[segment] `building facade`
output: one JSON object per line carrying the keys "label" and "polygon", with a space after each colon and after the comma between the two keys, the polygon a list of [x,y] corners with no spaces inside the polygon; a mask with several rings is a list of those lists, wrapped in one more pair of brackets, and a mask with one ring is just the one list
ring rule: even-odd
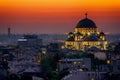
{"label": "building facade", "polygon": [[98,27],[96,25],[92,20],[87,18],[87,13],[86,15],[85,13],[86,17],[78,22],[75,28],[75,31],[73,32],[69,32],[68,37],[63,46],[61,47],[66,48],[74,50],[80,50],[85,51],[86,49],[93,48],[97,48],[101,50],[107,50],[107,47],[108,43],[105,37],[105,36],[104,32],[100,32],[98,31]]}
{"label": "building facade", "polygon": [[91,71],[91,59],[89,58],[82,58],[80,59],[61,59],[59,62],[59,71],[60,71],[67,68],[69,69],[69,71],[75,70],[86,71]]}
{"label": "building facade", "polygon": [[20,39],[19,38],[17,42],[19,46],[41,46],[42,44],[42,39],[39,39],[37,35],[24,35],[23,38]]}

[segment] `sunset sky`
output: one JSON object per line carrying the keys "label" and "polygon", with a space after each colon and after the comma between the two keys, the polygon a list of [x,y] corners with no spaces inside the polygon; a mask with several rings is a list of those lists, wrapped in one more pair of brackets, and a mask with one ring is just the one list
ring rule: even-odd
{"label": "sunset sky", "polygon": [[0,33],[5,33],[7,32],[7,28],[10,27],[12,28],[12,33],[53,33],[64,33],[72,31],[74,31],[74,29],[79,20],[80,20],[86,17],[85,16],[84,14],[87,12],[88,14],[88,18],[92,19],[96,24],[100,31],[108,32],[112,34],[120,33],[120,0],[0,0]]}

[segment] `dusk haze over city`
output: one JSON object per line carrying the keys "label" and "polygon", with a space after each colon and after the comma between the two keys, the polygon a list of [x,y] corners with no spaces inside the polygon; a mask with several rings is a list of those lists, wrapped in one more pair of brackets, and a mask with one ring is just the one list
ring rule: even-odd
{"label": "dusk haze over city", "polygon": [[0,80],[120,80],[120,0],[0,0]]}
{"label": "dusk haze over city", "polygon": [[13,33],[17,34],[22,33],[38,33],[36,34],[43,33],[58,33],[56,34],[62,33],[66,33],[73,30],[79,20],[84,18],[85,17],[84,15],[87,11],[88,15],[88,18],[94,19],[92,20],[95,21],[98,28],[99,26],[100,30],[100,31],[104,31],[108,33],[115,34],[120,33],[119,31],[120,29],[120,0],[79,0],[0,0],[0,33],[6,33],[6,31],[8,27],[12,28]]}

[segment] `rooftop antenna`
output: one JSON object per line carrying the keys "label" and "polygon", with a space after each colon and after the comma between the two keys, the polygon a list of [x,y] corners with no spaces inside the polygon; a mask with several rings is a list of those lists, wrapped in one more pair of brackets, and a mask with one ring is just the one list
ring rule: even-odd
{"label": "rooftop antenna", "polygon": [[8,27],[8,35],[9,39],[11,35],[11,29],[12,28]]}

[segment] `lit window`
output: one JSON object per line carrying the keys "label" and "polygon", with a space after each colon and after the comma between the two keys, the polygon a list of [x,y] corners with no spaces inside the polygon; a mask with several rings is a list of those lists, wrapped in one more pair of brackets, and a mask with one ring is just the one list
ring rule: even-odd
{"label": "lit window", "polygon": [[75,61],[73,63],[75,66],[77,62]]}
{"label": "lit window", "polygon": [[93,78],[91,78],[91,80],[96,80]]}
{"label": "lit window", "polygon": [[80,62],[77,63],[80,64]]}

